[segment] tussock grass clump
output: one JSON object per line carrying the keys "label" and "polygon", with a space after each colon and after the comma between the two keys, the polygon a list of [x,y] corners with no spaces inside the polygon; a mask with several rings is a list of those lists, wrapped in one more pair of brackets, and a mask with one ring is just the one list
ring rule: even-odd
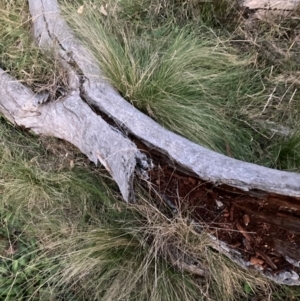
{"label": "tussock grass clump", "polygon": [[[264,44],[259,45],[251,48],[244,46],[250,42],[243,41],[250,33],[242,26],[237,28],[234,22],[235,33],[231,35],[224,29],[215,31],[193,18],[186,17],[184,22],[178,22],[176,15],[180,8],[183,15],[187,11],[176,2],[160,3],[153,1],[122,1],[102,3],[95,1],[84,3],[82,12],[78,13],[77,8],[65,3],[66,17],[77,33],[79,37],[92,52],[108,80],[116,87],[125,98],[138,108],[169,129],[211,149],[238,159],[263,165],[274,168],[294,167],[289,170],[298,170],[298,151],[294,157],[282,155],[281,164],[273,154],[277,144],[292,138],[288,137],[282,140],[282,134],[276,128],[286,127],[294,131],[299,123],[299,117],[297,81],[289,82],[282,80],[286,75],[268,61],[268,51]],[[296,52],[290,55],[286,54],[285,59],[289,58],[290,80],[296,78],[294,68]],[[234,9],[234,2],[225,1],[223,11]],[[271,44],[276,34],[272,32],[272,37],[268,45],[276,48],[281,55],[284,51]],[[202,6],[211,5],[216,9],[216,2]],[[274,128],[270,129],[269,123],[274,123]],[[246,36],[239,40],[241,32]],[[285,60],[279,60],[283,67]],[[193,1],[186,5],[194,5]]]}
{"label": "tussock grass clump", "polygon": [[[84,172],[83,167],[88,165],[85,158],[79,154],[77,150],[71,147],[59,150],[55,153],[46,150],[44,144],[43,139],[39,140],[35,139],[28,134],[22,134],[22,132],[16,129],[10,129],[1,119],[0,128],[0,180],[0,204],[1,208],[6,208],[14,213],[14,217],[21,222],[31,221],[30,231],[36,232],[43,237],[42,231],[53,231],[67,227],[70,222],[75,224],[85,222],[86,217],[88,220],[86,201],[90,200],[89,206],[93,207],[100,197],[104,202],[106,189],[101,184],[103,181],[98,182],[97,178],[89,172]],[[48,218],[52,220],[58,219],[56,223],[51,224],[50,229],[44,228],[39,229],[34,225]],[[52,145],[59,145],[59,143],[52,141]],[[59,160],[59,156],[63,157],[63,160]],[[101,179],[105,179],[104,174]]]}
{"label": "tussock grass clump", "polygon": [[[249,297],[249,291],[245,290],[245,286],[249,287],[252,294],[259,292],[270,292],[268,281],[239,268],[212,249],[211,239],[204,233],[200,234],[193,230],[193,226],[188,224],[184,218],[179,217],[173,220],[168,218],[145,200],[140,199],[139,205],[120,205],[119,209],[123,212],[117,217],[115,213],[116,207],[108,207],[104,210],[107,220],[98,219],[93,226],[82,230],[77,229],[65,240],[60,240],[52,245],[49,251],[53,252],[56,249],[61,249],[61,255],[58,255],[60,267],[57,277],[59,287],[69,287],[78,292],[78,298],[94,300],[147,300],[151,301],[162,300],[235,300]],[[189,256],[200,263],[200,267],[209,270],[207,278],[196,277],[184,268],[184,258]],[[194,266],[194,262],[190,261],[190,266]]]}
{"label": "tussock grass clump", "polygon": [[[84,16],[69,11],[70,21],[74,26],[80,37],[92,51],[109,81],[119,90],[124,97],[141,110],[145,112],[166,127],[208,148],[246,160],[252,160],[252,133],[233,121],[234,113],[227,110],[228,103],[235,101],[243,102],[245,98],[259,94],[263,87],[259,76],[255,76],[248,59],[240,59],[227,44],[204,27],[202,37],[196,36],[187,26],[175,32],[171,26],[153,28],[151,33],[147,32],[138,34],[129,27],[124,29],[115,17],[112,22],[99,21],[100,11],[87,7]],[[118,32],[117,37],[112,34]]]}
{"label": "tussock grass clump", "polygon": [[72,239],[70,250],[60,262],[63,268],[60,275],[61,278],[60,285],[73,288],[73,290],[78,292],[77,295],[80,299],[99,300],[199,300],[197,288],[191,277],[182,275],[176,272],[161,259],[142,248],[137,241],[124,237],[105,228],[99,228],[86,232],[78,233]]}

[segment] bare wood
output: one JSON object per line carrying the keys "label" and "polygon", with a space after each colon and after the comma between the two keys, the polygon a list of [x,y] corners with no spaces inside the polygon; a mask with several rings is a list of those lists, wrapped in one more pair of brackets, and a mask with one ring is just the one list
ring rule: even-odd
{"label": "bare wood", "polygon": [[70,142],[76,146],[92,161],[96,164],[100,161],[110,173],[119,186],[122,196],[128,202],[132,196],[132,187],[133,173],[135,169],[136,159],[140,154],[135,145],[130,141],[114,130],[100,117],[95,114],[87,104],[83,102],[79,95],[79,91],[74,91],[62,100],[41,105],[37,105],[40,97],[27,88],[0,69],[0,112],[11,122],[20,126],[30,129],[37,134],[41,134],[60,138]]}
{"label": "bare wood", "polygon": [[244,0],[242,6],[247,7],[250,9],[254,9],[281,10],[294,10],[299,6],[300,2],[299,0]]}

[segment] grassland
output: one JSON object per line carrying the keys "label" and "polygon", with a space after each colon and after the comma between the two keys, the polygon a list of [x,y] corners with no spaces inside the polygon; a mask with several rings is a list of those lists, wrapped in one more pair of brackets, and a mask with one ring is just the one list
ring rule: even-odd
{"label": "grassland", "polygon": [[[113,181],[103,169],[95,167],[71,145],[56,139],[35,136],[16,128],[0,119],[0,295],[3,300],[139,300],[143,301],[242,300],[300,300],[300,289],[274,285],[263,278],[241,269],[213,250],[211,241],[205,232],[198,233],[188,219],[179,215],[172,219],[166,210],[158,211],[148,192],[136,183],[137,204],[125,205]],[[283,169],[299,171],[299,110],[297,86],[297,50],[293,44],[298,26],[283,20],[279,25],[259,23],[250,32],[241,21],[239,12],[225,1],[196,6],[191,3],[183,7],[181,2],[137,1],[121,0],[116,2],[84,2],[83,12],[79,14],[78,9],[83,2],[66,7],[67,17],[77,33],[91,48],[108,78],[118,89],[126,99],[165,126],[212,149],[245,160]],[[30,35],[30,20],[25,0],[11,2],[0,0],[0,66],[37,92],[43,89],[52,89],[63,76],[54,56],[41,52],[34,44]],[[197,259],[211,271],[208,278],[198,277],[178,268],[172,259],[174,250]],[[290,131],[287,136],[273,132],[281,127]]]}

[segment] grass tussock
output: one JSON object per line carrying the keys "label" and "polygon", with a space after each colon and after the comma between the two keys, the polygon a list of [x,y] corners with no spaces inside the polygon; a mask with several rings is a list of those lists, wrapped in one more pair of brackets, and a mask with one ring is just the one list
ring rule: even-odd
{"label": "grass tussock", "polygon": [[[244,290],[245,286],[250,287],[252,294],[259,292],[270,292],[268,281],[242,270],[212,249],[211,239],[204,233],[200,234],[193,230],[193,226],[188,226],[187,220],[179,217],[175,220],[169,219],[144,199],[138,205],[130,206],[122,206],[122,218],[108,219],[105,224],[102,220],[95,221],[95,226],[74,232],[69,238],[51,246],[51,251],[64,245],[63,250],[68,249],[67,254],[61,254],[59,262],[61,267],[57,277],[61,286],[71,287],[78,290],[78,296],[83,299],[88,297],[92,300],[218,300],[236,300],[236,298],[247,298],[250,291]],[[198,269],[205,268],[210,271],[206,281],[200,277],[196,277],[189,273],[181,260],[186,259],[186,265],[194,266],[193,262],[188,262],[188,257],[201,263]],[[106,215],[115,214],[112,209],[105,210]]]}
{"label": "grass tussock", "polygon": [[[268,55],[263,44],[259,45],[259,49],[251,48],[243,38],[242,42],[237,42],[238,36],[242,32],[246,35],[245,27],[239,26],[231,36],[225,28],[221,31],[207,27],[207,22],[185,17],[185,23],[180,22],[177,12],[181,11],[183,17],[185,11],[175,2],[159,5],[154,1],[130,2],[123,0],[116,2],[109,2],[105,4],[96,1],[84,3],[82,13],[77,13],[78,6],[66,5],[66,16],[80,38],[91,51],[97,60],[106,77],[128,101],[169,129],[215,151],[243,160],[275,168],[287,168],[291,170],[298,170],[298,152],[292,157],[283,155],[279,161],[273,150],[277,144],[293,138],[289,134],[284,140],[276,128],[285,127],[295,131],[299,121],[298,92],[295,76],[289,77],[290,82],[283,80],[282,71],[267,61]],[[296,52],[288,60],[291,67],[296,60]],[[224,12],[235,7],[227,2],[227,6],[222,8]],[[217,9],[216,3],[207,4]],[[271,123],[275,124],[272,129],[267,126]]]}
{"label": "grass tussock", "polygon": [[0,180],[0,206],[3,208],[10,208],[14,213],[15,218],[22,222],[30,220],[34,231],[35,224],[45,219],[45,215],[54,220],[60,216],[65,216],[61,219],[61,223],[56,225],[57,228],[67,226],[71,220],[75,224],[85,221],[86,203],[87,199],[91,200],[91,204],[99,198],[106,199],[101,195],[105,193],[105,189],[98,189],[97,179],[92,177],[90,173],[83,173],[83,168],[88,166],[87,160],[79,154],[77,150],[71,146],[60,149],[58,142],[55,153],[51,148],[46,149],[50,142],[44,139],[37,140],[33,140],[29,134],[23,135],[18,129],[10,129],[1,119],[1,124],[0,137],[1,141],[0,154]]}
{"label": "grass tussock", "polygon": [[[107,77],[126,99],[168,128],[204,146],[219,152],[228,153],[229,148],[233,156],[250,161],[252,133],[245,131],[232,121],[232,113],[228,114],[227,105],[232,99],[248,97],[252,94],[258,94],[263,88],[259,76],[252,72],[249,62],[249,58],[240,59],[229,46],[205,27],[200,40],[188,27],[180,29],[176,32],[168,25],[162,27],[154,28],[151,33],[147,33],[135,36],[131,28],[122,29],[120,24],[102,23],[97,21],[100,15],[89,10],[84,17],[76,13],[71,15],[70,19],[74,22],[80,36],[91,49]],[[110,32],[118,32],[119,39],[111,35]],[[249,68],[249,72],[245,72],[245,68]],[[248,81],[251,75],[253,80]]]}

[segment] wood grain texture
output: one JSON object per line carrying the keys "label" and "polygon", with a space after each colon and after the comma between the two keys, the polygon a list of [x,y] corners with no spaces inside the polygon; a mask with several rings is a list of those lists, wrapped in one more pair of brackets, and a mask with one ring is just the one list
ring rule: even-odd
{"label": "wood grain texture", "polygon": [[125,138],[113,129],[84,102],[79,95],[79,91],[73,91],[66,97],[56,102],[52,102],[38,105],[39,95],[36,95],[29,89],[0,69],[0,112],[11,122],[15,124],[29,129],[38,134],[56,137],[68,141],[76,146],[92,161],[96,164],[101,163],[110,173],[118,185],[123,197],[128,202],[132,196],[132,187],[133,173],[135,169],[136,159],[139,155],[137,148],[130,140]]}
{"label": "wood grain texture", "polygon": [[109,116],[123,128],[148,146],[155,149],[168,157],[172,161],[186,170],[197,174],[201,179],[218,184],[222,183],[242,189],[246,191],[253,190],[259,190],[292,196],[300,196],[300,174],[275,170],[233,159],[206,149],[186,139],[167,130],[124,100],[111,85],[101,78],[101,72],[95,60],[75,38],[72,32],[60,15],[58,5],[55,0],[29,0],[30,9],[34,22],[34,31],[40,45],[47,47],[52,46],[57,48],[62,58],[76,63],[84,75],[84,80],[81,90],[85,99],[91,106],[95,107]]}
{"label": "wood grain texture", "polygon": [[250,9],[263,9],[282,10],[293,10],[297,8],[300,4],[300,0],[244,0],[242,5],[249,8]]}

